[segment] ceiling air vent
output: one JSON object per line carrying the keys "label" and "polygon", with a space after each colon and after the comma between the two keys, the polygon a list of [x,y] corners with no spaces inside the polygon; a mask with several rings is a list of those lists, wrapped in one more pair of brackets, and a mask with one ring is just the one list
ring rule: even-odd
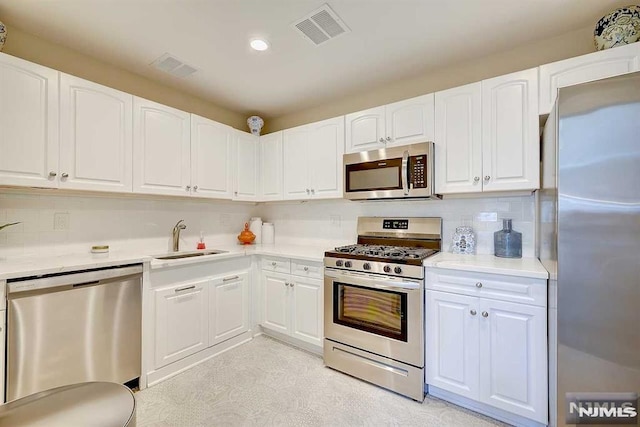
{"label": "ceiling air vent", "polygon": [[319,45],[327,41],[351,31],[338,16],[329,6],[328,4],[324,4],[323,6],[297,21],[291,25],[302,34],[306,39],[312,41],[315,45]]}
{"label": "ceiling air vent", "polygon": [[197,69],[185,63],[178,59],[174,56],[168,53],[166,53],[150,64],[158,69],[162,71],[170,74],[177,77],[183,78],[195,73]]}

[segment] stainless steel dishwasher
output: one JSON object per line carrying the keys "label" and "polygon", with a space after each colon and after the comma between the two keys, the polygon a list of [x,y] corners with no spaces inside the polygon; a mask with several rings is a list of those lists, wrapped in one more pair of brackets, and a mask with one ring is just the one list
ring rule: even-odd
{"label": "stainless steel dishwasher", "polygon": [[107,381],[124,383],[140,377],[141,367],[141,319],[142,269],[141,265],[134,265],[85,271],[67,274],[56,274],[39,277],[8,281],[7,286],[8,313],[7,358],[7,401],[59,386],[88,381]]}

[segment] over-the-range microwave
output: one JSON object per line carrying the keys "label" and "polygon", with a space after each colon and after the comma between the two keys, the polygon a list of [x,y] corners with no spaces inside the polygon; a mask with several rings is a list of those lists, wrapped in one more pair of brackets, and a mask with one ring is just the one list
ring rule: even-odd
{"label": "over-the-range microwave", "polygon": [[344,155],[344,198],[352,200],[367,200],[384,199],[431,198],[437,197],[433,192],[434,170],[434,142],[425,142],[409,145],[392,147]]}

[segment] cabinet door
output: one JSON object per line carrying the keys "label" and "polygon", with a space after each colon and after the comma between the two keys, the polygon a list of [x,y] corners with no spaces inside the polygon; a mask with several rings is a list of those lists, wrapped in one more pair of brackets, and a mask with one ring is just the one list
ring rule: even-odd
{"label": "cabinet door", "polygon": [[260,144],[261,186],[261,201],[279,200],[283,200],[283,131],[277,132],[260,137]]}
{"label": "cabinet door", "polygon": [[485,299],[481,299],[479,312],[480,328],[480,401],[493,406],[543,423],[547,423],[547,363],[546,308]]}
{"label": "cabinet door", "polygon": [[159,289],[155,291],[155,347],[155,365],[156,369],[195,353],[207,347],[208,335],[207,299],[206,294],[207,280],[184,284],[166,289]]}
{"label": "cabinet door", "polygon": [[0,184],[5,185],[48,187],[57,187],[59,180],[58,157],[59,153],[58,138],[58,95],[58,72],[5,54],[0,54]]}
{"label": "cabinet door", "polygon": [[346,152],[349,153],[384,148],[385,144],[385,106],[378,107],[345,115],[345,121],[346,137],[345,141],[346,145]]}
{"label": "cabinet door", "polygon": [[214,345],[241,334],[249,330],[249,308],[248,285],[248,272],[243,272],[213,279],[209,291],[209,337],[208,346]]}
{"label": "cabinet door", "polygon": [[309,158],[309,148],[310,130],[308,126],[303,126],[285,130],[283,134],[284,199],[297,200],[311,198],[310,185],[310,174],[308,166],[309,162],[314,160]]}
{"label": "cabinet door", "polygon": [[323,282],[318,279],[301,278],[292,276],[290,288],[292,316],[291,333],[293,337],[320,347],[323,345]]}
{"label": "cabinet door", "polygon": [[192,194],[201,197],[205,197],[225,199],[230,199],[232,191],[232,172],[231,168],[232,142],[232,128],[205,118],[191,114],[191,159],[190,163],[191,169],[190,185]]}
{"label": "cabinet door", "polygon": [[133,181],[134,192],[173,195],[188,195],[190,191],[190,114],[170,107],[140,98],[134,97],[134,139],[134,160]]}
{"label": "cabinet door", "polygon": [[482,139],[481,82],[468,85],[461,86],[435,94],[435,192],[439,194],[482,192]]}
{"label": "cabinet door", "polygon": [[478,351],[479,345],[478,322],[479,313],[478,298],[434,291],[426,291],[426,350],[425,354],[426,368],[426,383],[455,393],[471,399],[478,399],[479,391],[479,358]]}
{"label": "cabinet door", "polygon": [[343,198],[343,165],[344,143],[344,117],[338,117],[309,125],[310,132],[309,139],[309,146],[307,162],[310,179],[311,195],[315,198]]}
{"label": "cabinet door", "polygon": [[234,161],[235,185],[233,197],[234,200],[243,200],[254,201],[258,199],[259,155],[259,137],[245,132],[235,131],[234,152]]}
{"label": "cabinet door", "polygon": [[482,81],[482,107],[483,191],[533,190],[539,188],[539,151],[538,82],[537,69],[532,69]]}
{"label": "cabinet door", "polygon": [[99,191],[132,192],[132,134],[133,96],[129,94],[69,75],[60,73],[60,188],[64,188]]}
{"label": "cabinet door", "polygon": [[549,114],[557,97],[557,92],[559,88],[578,84],[614,76],[640,70],[640,44],[632,42],[632,44],[609,49],[548,64],[539,67],[540,87],[539,115]]}
{"label": "cabinet door", "polygon": [[[5,354],[6,346],[5,348],[6,340],[6,310],[2,310],[0,313],[0,385],[5,383]],[[5,388],[0,386],[0,404],[5,403]]]}
{"label": "cabinet door", "polygon": [[288,298],[289,294],[289,275],[264,271],[262,271],[263,301],[263,317],[262,326],[285,334],[289,334],[289,315],[290,307]]}
{"label": "cabinet door", "polygon": [[401,101],[387,105],[385,109],[386,123],[386,132],[385,139],[387,142],[387,146],[409,144],[428,141],[433,141],[435,136],[434,131],[435,112],[434,111],[434,94],[425,95]]}

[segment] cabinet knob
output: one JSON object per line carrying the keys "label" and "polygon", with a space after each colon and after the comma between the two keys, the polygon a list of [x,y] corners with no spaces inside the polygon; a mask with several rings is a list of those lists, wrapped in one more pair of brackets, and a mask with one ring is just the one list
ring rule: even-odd
{"label": "cabinet knob", "polygon": [[480,177],[476,177],[478,176],[474,177],[474,182],[479,182],[480,181]]}
{"label": "cabinet knob", "polygon": [[385,142],[384,138],[381,137],[379,140],[379,142],[384,143]]}
{"label": "cabinet knob", "polygon": [[488,312],[484,311],[482,312],[482,316],[486,318],[487,317],[489,316]]}
{"label": "cabinet knob", "polygon": [[188,185],[186,187],[186,191],[190,191],[191,187],[192,186]]}
{"label": "cabinet knob", "polygon": [[478,313],[477,312],[475,309],[471,309],[470,312],[471,315],[474,316]]}
{"label": "cabinet knob", "polygon": [[61,176],[61,178],[66,179],[64,178],[68,178],[69,174],[68,176],[68,173],[62,173]]}
{"label": "cabinet knob", "polygon": [[277,262],[272,262],[271,265],[275,267],[277,264]]}
{"label": "cabinet knob", "polygon": [[235,191],[234,194],[236,196],[238,196],[238,191]]}
{"label": "cabinet knob", "polygon": [[392,140],[391,137],[387,136],[386,139],[387,142],[390,142]]}
{"label": "cabinet knob", "polygon": [[489,181],[490,180],[490,176],[488,175],[484,177],[485,182],[486,181]]}
{"label": "cabinet knob", "polygon": [[305,272],[308,272],[309,271],[309,267],[307,266],[305,266],[304,269]]}
{"label": "cabinet knob", "polygon": [[57,176],[57,173],[53,171],[50,171],[48,175],[50,176],[48,177],[52,177],[52,178]]}
{"label": "cabinet knob", "polygon": [[482,286],[483,286],[481,282],[478,282],[474,285],[478,288],[482,288]]}
{"label": "cabinet knob", "polygon": [[193,188],[194,191],[197,191],[198,190],[198,186],[196,184]]}
{"label": "cabinet knob", "polygon": [[289,283],[289,286],[293,288],[294,287],[294,283]]}
{"label": "cabinet knob", "polygon": [[311,189],[311,194],[315,194],[315,189]]}
{"label": "cabinet knob", "polygon": [[309,194],[310,194],[310,189],[306,189],[306,193]]}

